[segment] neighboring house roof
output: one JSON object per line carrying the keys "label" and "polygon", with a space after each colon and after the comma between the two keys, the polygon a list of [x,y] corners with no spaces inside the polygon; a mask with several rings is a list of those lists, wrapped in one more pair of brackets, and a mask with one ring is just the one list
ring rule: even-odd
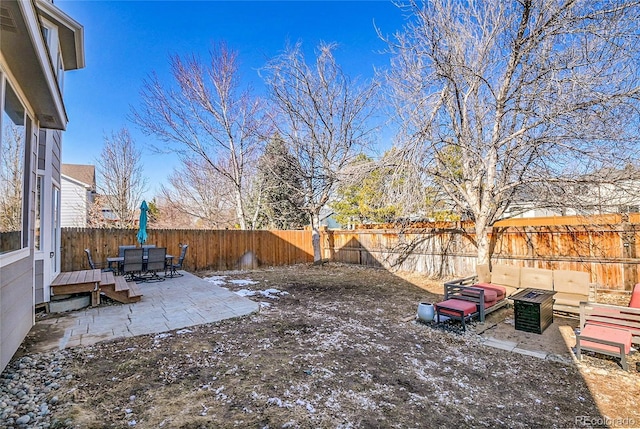
{"label": "neighboring house roof", "polygon": [[66,176],[84,185],[91,190],[95,190],[96,186],[95,173],[95,165],[67,164],[62,164],[62,169],[61,173]]}

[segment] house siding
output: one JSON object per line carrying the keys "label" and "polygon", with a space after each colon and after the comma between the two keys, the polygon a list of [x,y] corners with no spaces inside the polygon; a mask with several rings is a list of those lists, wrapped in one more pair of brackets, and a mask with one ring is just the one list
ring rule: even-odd
{"label": "house siding", "polygon": [[35,303],[39,304],[48,301],[48,299],[45,301],[44,286],[44,262],[41,258],[40,260],[35,260]]}
{"label": "house siding", "polygon": [[2,267],[2,282],[0,282],[0,368],[4,368],[20,345],[32,326],[34,317],[34,293],[32,285],[34,280],[33,259],[32,252],[28,257]]}
{"label": "house siding", "polygon": [[52,160],[52,179],[60,185],[61,179],[61,137],[62,135],[60,131],[54,130],[48,130],[51,135],[51,140],[53,141]]}
{"label": "house siding", "polygon": [[61,199],[62,203],[61,208],[61,227],[87,227],[87,222],[86,216],[87,212],[87,190],[82,186],[68,180],[63,177],[61,180]]}

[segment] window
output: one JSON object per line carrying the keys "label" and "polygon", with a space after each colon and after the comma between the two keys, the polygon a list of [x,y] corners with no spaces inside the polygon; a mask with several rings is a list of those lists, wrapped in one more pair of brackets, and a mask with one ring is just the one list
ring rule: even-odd
{"label": "window", "polygon": [[0,119],[0,237],[0,254],[20,249],[24,247],[23,238],[23,210],[25,170],[24,172],[26,144],[25,108],[7,81],[5,87],[2,106],[2,115]]}
{"label": "window", "polygon": [[51,32],[50,28],[44,25],[41,25],[41,28],[43,36],[44,39],[48,46],[50,43]]}
{"label": "window", "polygon": [[59,88],[61,93],[63,92],[64,80],[64,66],[63,59],[61,53],[58,53],[57,69],[56,74],[57,72],[57,79]]}

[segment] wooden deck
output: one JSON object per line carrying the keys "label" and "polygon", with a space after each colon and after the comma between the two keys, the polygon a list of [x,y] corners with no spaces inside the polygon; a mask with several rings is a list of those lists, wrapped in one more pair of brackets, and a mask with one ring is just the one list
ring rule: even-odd
{"label": "wooden deck", "polygon": [[51,295],[59,295],[77,293],[91,293],[91,305],[96,306],[100,304],[100,291],[99,286],[101,279],[101,273],[99,269],[88,270],[65,272],[58,275],[51,284]]}
{"label": "wooden deck", "polygon": [[92,307],[96,306],[100,304],[100,294],[103,293],[107,296],[117,301],[124,303],[138,302],[141,298],[142,294],[133,282],[126,282],[125,278],[121,276],[115,276],[110,272],[103,273],[98,269],[93,270],[86,270],[66,272],[59,274],[51,284],[51,295],[60,295],[76,293],[90,293],[92,298],[91,303]]}

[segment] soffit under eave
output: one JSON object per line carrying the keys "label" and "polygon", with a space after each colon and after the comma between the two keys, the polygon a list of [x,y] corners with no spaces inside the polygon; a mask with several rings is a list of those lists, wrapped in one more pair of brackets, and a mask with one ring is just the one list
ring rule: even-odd
{"label": "soffit under eave", "polygon": [[44,42],[34,5],[29,1],[5,1],[1,3],[3,17],[8,14],[11,19],[3,19],[3,23],[0,27],[0,50],[13,78],[26,98],[28,103],[33,109],[40,127],[59,130],[64,130],[68,121],[64,106],[46,46]]}
{"label": "soffit under eave", "polygon": [[37,0],[37,6],[42,17],[55,24],[58,28],[58,35],[64,62],[65,70],[73,70],[85,67],[84,34],[84,27],[79,23],[52,4],[46,0]]}

